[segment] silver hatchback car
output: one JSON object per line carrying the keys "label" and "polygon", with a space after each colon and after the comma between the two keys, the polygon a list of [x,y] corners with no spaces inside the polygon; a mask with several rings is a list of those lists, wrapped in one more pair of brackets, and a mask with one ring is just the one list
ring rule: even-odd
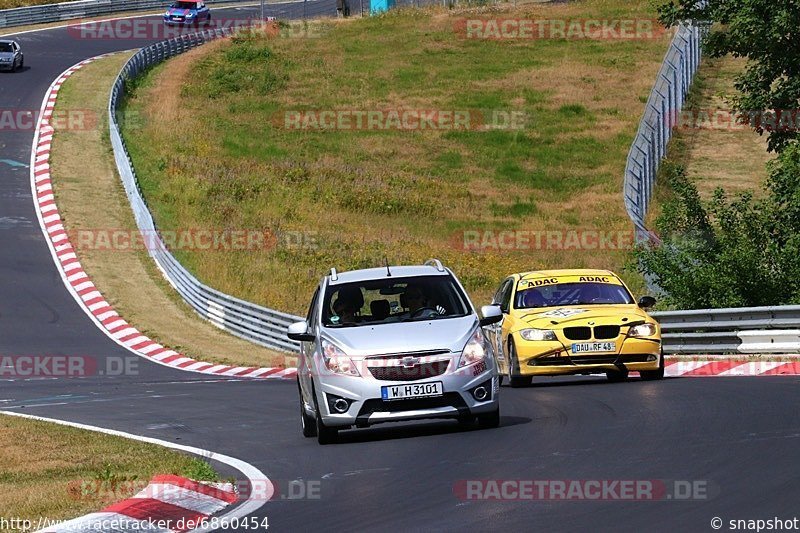
{"label": "silver hatchback car", "polygon": [[495,355],[481,327],[500,321],[502,314],[498,306],[484,306],[481,319],[456,276],[436,259],[423,265],[382,267],[338,273],[334,269],[322,279],[313,297],[306,320],[290,325],[287,337],[301,342],[298,372],[302,429],[306,437],[317,436],[320,445],[335,442],[341,429],[366,427],[385,422],[435,418],[454,418],[467,425],[475,421],[482,427],[497,427],[499,423],[499,384]]}

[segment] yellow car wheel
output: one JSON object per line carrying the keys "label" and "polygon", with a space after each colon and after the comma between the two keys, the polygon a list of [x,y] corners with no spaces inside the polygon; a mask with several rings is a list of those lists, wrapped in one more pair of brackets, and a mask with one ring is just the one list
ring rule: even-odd
{"label": "yellow car wheel", "polygon": [[664,359],[663,348],[660,355],[660,363],[658,369],[653,371],[641,371],[640,374],[642,380],[649,381],[656,380],[660,380],[664,378],[665,368],[665,361]]}
{"label": "yellow car wheel", "polygon": [[509,339],[508,353],[509,383],[512,388],[518,388],[530,386],[532,382],[532,377],[519,375],[520,370],[513,338]]}

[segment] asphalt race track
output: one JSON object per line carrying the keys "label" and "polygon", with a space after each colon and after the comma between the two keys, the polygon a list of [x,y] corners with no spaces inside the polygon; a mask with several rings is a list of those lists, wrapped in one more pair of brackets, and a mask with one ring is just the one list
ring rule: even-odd
{"label": "asphalt race track", "polygon": [[[0,355],[82,355],[100,358],[135,358],[138,371],[132,375],[0,381],[0,409],[89,424],[212,450],[253,464],[281,488],[291,480],[318,483],[319,497],[297,499],[277,497],[257,511],[275,531],[328,530],[593,530],[711,531],[711,518],[734,519],[794,518],[800,499],[800,413],[797,406],[799,377],[691,378],[611,384],[600,378],[551,379],[529,389],[503,388],[501,428],[462,431],[452,422],[425,422],[385,426],[343,433],[340,444],[322,447],[300,434],[297,388],[293,381],[256,381],[216,378],[167,368],[133,356],[99,331],[68,294],[52,261],[34,213],[28,167],[0,161]],[[706,489],[707,499],[643,501],[466,501],[453,492],[470,480],[645,480],[697,482]],[[146,41],[77,39],[62,28],[17,36],[25,51],[25,71],[15,74],[0,73],[0,109],[39,109],[46,88],[61,71],[89,56],[142,46]],[[0,132],[0,159],[29,164],[33,130]],[[239,17],[251,11],[215,9],[215,16]],[[221,467],[224,476],[236,473]]]}

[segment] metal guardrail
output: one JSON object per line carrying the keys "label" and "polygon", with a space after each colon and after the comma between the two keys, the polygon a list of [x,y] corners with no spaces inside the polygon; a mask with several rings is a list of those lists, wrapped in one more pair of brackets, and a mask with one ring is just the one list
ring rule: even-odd
{"label": "metal guardrail", "polygon": [[658,170],[672,135],[672,129],[685,101],[701,59],[701,42],[705,32],[701,26],[680,24],[663,62],[650,95],[634,141],[628,155],[624,178],[624,200],[627,212],[635,227],[638,242],[648,240],[652,237],[645,225],[645,220],[655,184]]}
{"label": "metal guardrail", "polygon": [[[0,28],[9,28],[18,26],[57,22],[109,15],[117,13],[165,9],[173,0],[79,0],[81,1],[51,4],[0,10]],[[306,18],[336,14],[335,0],[298,0],[293,2],[285,0],[264,0],[264,16],[282,18],[291,12],[293,18]],[[249,3],[257,3],[244,0],[207,0],[207,4],[212,7],[219,5]]]}
{"label": "metal guardrail", "polygon": [[203,284],[184,268],[167,249],[158,233],[155,223],[139,187],[129,154],[120,133],[116,117],[125,91],[126,83],[156,64],[211,40],[231,34],[231,29],[215,29],[157,43],[140,50],[123,66],[114,84],[109,101],[109,125],[111,142],[117,167],[134,214],[139,230],[148,236],[148,251],[170,284],[195,311],[218,327],[247,340],[269,348],[294,352],[299,351],[299,344],[286,338],[286,326],[304,318],[263,307],[225,294]]}
{"label": "metal guardrail", "polygon": [[[764,307],[672,311],[653,313],[653,317],[658,320],[662,328],[665,353],[673,354],[762,353],[783,353],[800,352],[800,344],[794,347],[789,343],[781,341],[779,331],[790,329],[800,329],[800,306],[770,306]],[[763,332],[763,337],[769,337],[771,329],[775,335],[774,350],[760,343],[758,349],[754,349],[751,339],[756,331]]]}
{"label": "metal guardrail", "polygon": [[739,332],[739,336],[743,341],[739,348],[739,352],[752,354],[769,353],[796,353],[800,352],[800,330],[796,329],[792,330],[764,330]]}

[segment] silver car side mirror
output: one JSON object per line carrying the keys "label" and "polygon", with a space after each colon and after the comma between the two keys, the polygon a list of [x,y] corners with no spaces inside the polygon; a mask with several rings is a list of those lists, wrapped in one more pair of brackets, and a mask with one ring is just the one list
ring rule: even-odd
{"label": "silver car side mirror", "polygon": [[292,323],[287,329],[287,335],[289,339],[301,342],[309,342],[314,340],[315,336],[308,332],[308,324],[304,321]]}
{"label": "silver car side mirror", "polygon": [[486,326],[500,322],[502,320],[503,314],[501,309],[499,305],[486,305],[481,308],[482,319],[481,317],[480,322],[480,326]]}

